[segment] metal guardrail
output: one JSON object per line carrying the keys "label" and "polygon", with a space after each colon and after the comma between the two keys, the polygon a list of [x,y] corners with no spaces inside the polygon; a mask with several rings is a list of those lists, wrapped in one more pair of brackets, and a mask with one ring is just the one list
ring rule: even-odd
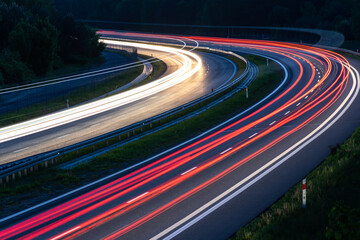
{"label": "metal guardrail", "polygon": [[258,74],[259,70],[257,66],[253,63],[249,61],[249,71],[246,77],[241,84],[229,92],[206,105],[198,109],[166,123],[148,130],[145,132],[135,135],[130,138],[115,143],[90,153],[84,155],[80,157],[63,163],[59,165],[59,168],[64,169],[69,169],[82,163],[85,163],[91,160],[95,157],[103,154],[117,148],[151,134],[167,128],[172,126],[183,121],[198,115],[203,112],[215,106],[231,97],[235,94],[239,92],[244,89],[251,84]]}
{"label": "metal guardrail", "polygon": [[[7,183],[10,177],[15,180],[17,173],[21,178],[22,174],[23,170],[25,175],[27,175],[27,170],[36,170],[39,165],[42,164],[46,167],[50,162],[52,164],[64,155],[108,140],[121,135],[132,132],[136,130],[141,129],[145,126],[150,126],[151,129],[153,123],[170,117],[176,114],[212,98],[236,85],[248,75],[250,69],[250,65],[246,59],[234,53],[217,49],[203,48],[201,49],[218,52],[224,54],[232,55],[243,60],[246,64],[246,69],[239,77],[227,84],[202,97],[168,111],[163,113],[139,122],[114,131],[102,135],[76,144],[56,150],[51,151],[26,158],[9,163],[0,166],[0,183],[1,185],[4,179]],[[241,84],[237,89],[242,89],[250,83],[250,80]]]}

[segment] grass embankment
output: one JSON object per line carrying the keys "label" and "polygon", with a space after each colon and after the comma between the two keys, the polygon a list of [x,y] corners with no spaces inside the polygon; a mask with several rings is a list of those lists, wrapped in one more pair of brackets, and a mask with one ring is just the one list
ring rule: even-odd
{"label": "grass embankment", "polygon": [[92,59],[86,60],[88,61],[84,64],[62,64],[52,71],[39,78],[34,79],[29,82],[27,82],[20,85],[22,85],[35,82],[40,82],[60,77],[67,75],[73,74],[75,72],[83,71],[103,63],[106,61],[101,55],[100,57]]}
{"label": "grass embankment", "polygon": [[[159,77],[166,72],[167,68],[166,64],[163,61],[156,59],[152,62],[151,63],[153,67],[153,72],[143,81],[131,87],[132,88],[139,87],[137,86],[143,85],[149,83],[155,79]],[[152,59],[152,57],[150,57],[143,55],[138,55],[142,58],[146,60]]]}
{"label": "grass embankment", "polygon": [[[236,86],[234,86],[214,96],[207,100],[197,104],[191,108],[185,109],[164,119],[152,123],[152,127],[145,125],[136,129],[129,135],[125,133],[120,136],[116,136],[106,140],[99,142],[87,147],[85,147],[77,151],[73,151],[62,155],[61,158],[61,162],[67,162],[101,149],[108,146],[125,140],[132,136],[130,135],[136,135],[145,131],[149,130],[153,127],[157,127],[168,123],[199,109],[214,101],[236,88]],[[166,65],[161,61],[153,62],[153,66],[157,69],[154,69],[153,73],[145,80],[140,83],[135,85],[129,89],[133,88],[142,84],[146,84],[155,78],[163,74],[166,70]],[[235,57],[231,56],[225,56],[234,62],[238,67],[237,71],[234,77],[235,78],[242,74],[246,68],[246,64],[241,60]],[[147,57],[142,56],[143,58]]]}
{"label": "grass embankment", "polygon": [[[67,99],[69,99],[70,106],[76,105],[90,100],[112,91],[130,82],[142,73],[143,69],[143,66],[139,66],[124,71],[111,77],[100,83],[89,84],[89,86],[79,88],[64,95],[36,104],[29,106],[1,115],[0,127],[2,127],[17,123],[31,119],[45,115],[49,113],[55,112],[66,108],[67,103]],[[157,64],[161,66],[161,63]],[[153,68],[156,69],[156,66]]]}
{"label": "grass embankment", "polygon": [[277,64],[272,63],[267,67],[265,59],[258,57],[248,57],[260,67],[260,73],[258,77],[249,88],[249,99],[246,99],[244,91],[235,95],[226,101],[207,111],[195,117],[131,143],[98,157],[93,161],[70,170],[64,170],[53,168],[41,170],[35,174],[30,175],[25,179],[18,180],[5,185],[0,191],[0,215],[4,216],[42,201],[58,195],[78,186],[82,185],[113,172],[117,171],[177,144],[210,128],[248,107],[258,101],[274,89],[278,85],[282,78],[282,70]]}
{"label": "grass embankment", "polygon": [[360,180],[360,128],[358,128],[348,140],[342,145],[336,149],[332,149],[332,154],[321,164],[306,177],[307,181],[307,206],[304,210],[302,207],[302,183],[298,183],[283,196],[279,201],[274,204],[266,211],[242,228],[232,237],[228,240],[247,239],[314,239],[360,239],[360,190],[359,186]]}
{"label": "grass embankment", "polygon": [[341,47],[342,48],[351,50],[357,52],[355,51],[360,50],[360,41],[358,40],[345,40]]}

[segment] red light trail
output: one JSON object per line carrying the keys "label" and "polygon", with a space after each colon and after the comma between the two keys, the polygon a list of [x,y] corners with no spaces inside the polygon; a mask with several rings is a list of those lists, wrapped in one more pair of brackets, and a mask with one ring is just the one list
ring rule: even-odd
{"label": "red light trail", "polygon": [[[279,135],[266,142],[255,151],[249,153],[247,157],[240,159],[234,164],[213,176],[197,186],[155,209],[108,235],[105,239],[115,239],[138,227],[216,182],[257,156],[261,154],[309,124],[326,111],[342,98],[349,83],[350,64],[342,55],[329,51],[309,46],[271,41],[249,40],[197,37],[188,37],[193,40],[225,46],[230,44],[234,47],[251,49],[278,55],[296,64],[298,73],[284,91],[263,106],[249,114],[238,119],[216,131],[172,153],[121,177],[114,181],[27,219],[0,231],[0,239],[16,238],[21,239],[31,239],[44,236],[52,235],[52,239],[67,239],[74,238],[110,220],[127,213],[145,203],[160,196],[167,191],[214,166],[239,151],[275,132]],[[174,176],[154,187],[148,187],[148,184],[190,164],[188,170]],[[195,161],[206,154],[219,148],[237,138],[237,143],[226,149],[201,162]],[[316,67],[313,62],[320,64],[324,75],[316,79]],[[286,133],[279,130],[290,122],[295,124]],[[260,125],[265,126],[255,133],[250,130]],[[121,200],[115,207],[108,204]],[[146,34],[135,34],[142,37],[153,37]],[[95,213],[95,210],[105,208],[101,213]],[[271,112],[266,112],[270,107],[274,108]],[[86,220],[77,221],[85,216]],[[304,74],[306,67],[308,75]]]}

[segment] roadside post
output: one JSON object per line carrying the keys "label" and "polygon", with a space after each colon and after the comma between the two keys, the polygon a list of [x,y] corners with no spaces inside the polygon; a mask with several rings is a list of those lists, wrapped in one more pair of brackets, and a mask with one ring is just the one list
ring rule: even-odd
{"label": "roadside post", "polygon": [[305,177],[302,181],[302,204],[303,208],[306,208],[306,179]]}

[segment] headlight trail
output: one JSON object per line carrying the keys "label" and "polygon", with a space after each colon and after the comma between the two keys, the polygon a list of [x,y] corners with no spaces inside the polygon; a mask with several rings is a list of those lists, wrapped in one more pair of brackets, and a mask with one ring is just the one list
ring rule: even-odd
{"label": "headlight trail", "polygon": [[178,70],[171,74],[155,81],[113,96],[59,112],[35,119],[0,129],[0,143],[8,141],[46,130],[52,128],[76,121],[91,116],[102,113],[127,104],[150,96],[178,84],[187,79],[199,71],[202,65],[202,61],[199,56],[191,52],[185,50],[168,47],[158,46],[129,42],[121,42],[113,40],[101,40],[105,43],[108,44],[134,47],[156,51],[164,52],[178,57],[181,61],[182,66]]}
{"label": "headlight trail", "polygon": [[[239,159],[232,165],[208,177],[196,186],[182,193],[175,193],[170,200],[157,206],[145,213],[140,217],[130,221],[115,231],[105,234],[105,239],[115,239],[139,227],[190,197],[215,183],[253,159],[306,127],[316,119],[324,114],[332,108],[337,108],[329,117],[305,138],[315,135],[329,122],[334,120],[337,113],[342,112],[351,104],[359,89],[357,78],[348,61],[342,56],[333,52],[317,48],[300,45],[266,41],[228,39],[197,37],[192,37],[194,40],[213,43],[225,46],[229,44],[240,49],[255,49],[260,52],[275,54],[294,64],[298,73],[290,84],[280,94],[260,108],[245,116],[240,115],[230,123],[225,125],[213,132],[159,159],[96,189],[20,222],[0,231],[0,238],[5,239],[15,237],[19,239],[33,239],[38,237],[54,239],[71,239],[94,229],[117,217],[124,216],[137,208],[158,198],[168,191],[197,175],[204,173],[238,152],[248,150],[246,157]],[[191,68],[191,59],[196,59],[199,65],[202,61],[190,53],[188,63],[184,57],[184,64],[185,68],[181,75],[185,78],[194,74],[197,70]],[[248,147],[261,142],[255,149],[250,151]],[[167,233],[163,232],[158,234],[154,239],[162,237]],[[189,54],[177,49],[176,54]],[[203,156],[212,152],[212,157],[207,158]],[[155,186],[151,184],[157,180],[161,182]],[[351,74],[353,79],[352,84],[349,80]],[[126,97],[134,99],[131,94]],[[297,140],[303,142],[306,138]],[[175,81],[167,84],[176,84]],[[309,74],[305,75],[305,69]],[[154,82],[154,88],[158,85]],[[258,129],[255,133],[253,129]]]}
{"label": "headlight trail", "polygon": [[[32,89],[40,87],[48,86],[49,85],[58,84],[92,76],[97,76],[105,74],[110,73],[116,72],[132,68],[143,65],[143,61],[139,61],[141,62],[136,62],[124,64],[119,66],[109,67],[110,68],[96,70],[84,73],[81,73],[69,76],[61,77],[33,83],[8,88],[0,89],[0,95]],[[181,45],[179,47],[181,50],[188,46],[185,40],[189,39],[185,39],[178,37],[164,37],[163,35],[162,39],[171,40],[176,42]],[[165,58],[173,56],[173,53],[165,53],[157,58],[150,58],[146,60],[151,63],[159,61]],[[116,35],[116,32],[110,31],[99,31],[98,34],[111,34]],[[189,40],[194,42],[195,42],[195,46],[188,51],[192,51],[198,47],[198,43],[194,40]],[[117,42],[116,46],[120,45]]]}

